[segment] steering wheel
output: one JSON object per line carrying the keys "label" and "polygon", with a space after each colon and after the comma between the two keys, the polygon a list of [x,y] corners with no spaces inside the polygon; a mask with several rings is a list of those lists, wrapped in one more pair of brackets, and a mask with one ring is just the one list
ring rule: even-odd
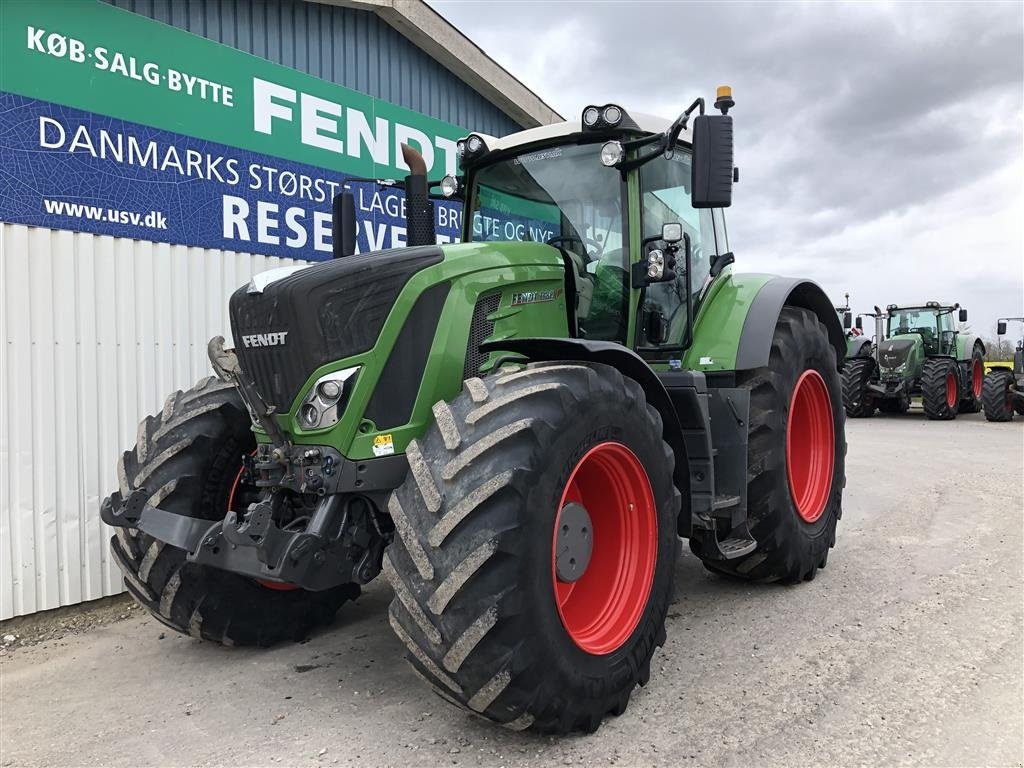
{"label": "steering wheel", "polygon": [[[600,255],[603,250],[603,246],[597,241],[590,238],[582,237],[574,235],[562,235],[552,237],[545,241],[545,244],[551,245],[557,247],[559,243],[568,242],[576,242],[583,246],[585,253],[588,258],[595,258]],[[592,246],[594,250],[592,253],[588,248]]]}

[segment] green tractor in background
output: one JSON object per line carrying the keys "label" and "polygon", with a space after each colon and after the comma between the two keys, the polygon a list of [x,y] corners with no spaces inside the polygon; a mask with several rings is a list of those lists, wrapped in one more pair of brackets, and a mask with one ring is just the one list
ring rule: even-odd
{"label": "green tractor in background", "polygon": [[[1004,365],[992,365],[984,380],[982,398],[985,416],[988,421],[1012,421],[1014,412],[1024,416],[1024,337],[1016,342],[1011,368]],[[1024,316],[1015,318],[1002,318],[997,321],[997,335],[1002,336],[1006,334],[1008,322],[1024,323]]]}
{"label": "green tractor in background", "polygon": [[180,632],[227,645],[265,645],[306,636],[381,572],[395,590],[388,617],[414,669],[442,698],[498,724],[550,733],[595,730],[607,714],[624,712],[634,687],[649,682],[652,653],[664,643],[681,536],[709,570],[730,578],[795,584],[810,580],[825,566],[841,512],[846,447],[840,373],[847,342],[828,296],[809,280],[734,273],[723,215],[734,184],[731,94],[720,88],[713,116],[700,98],[672,123],[609,105],[586,107],[579,119],[498,138],[473,133],[458,143],[462,176],[438,181],[442,193],[464,199],[462,243],[437,246],[423,158],[406,146],[410,174],[405,181],[409,248],[356,255],[351,193],[335,199],[335,260],[263,272],[230,297],[233,351],[218,336],[209,343],[215,377],[169,397],[161,412],[142,421],[136,446],[119,463],[120,489],[102,503],[102,519],[117,530],[111,546],[131,594],[160,621]]}
{"label": "green tractor in background", "polygon": [[979,337],[960,333],[955,326],[953,316],[956,311],[960,323],[967,322],[967,311],[957,304],[947,305],[932,301],[919,306],[889,305],[884,313],[878,310],[872,315],[876,325],[874,354],[865,358],[848,359],[843,372],[843,400],[847,415],[856,418],[870,417],[876,409],[886,413],[905,413],[909,408],[912,396],[919,393],[926,416],[934,421],[954,419],[958,413],[975,413],[981,410],[985,347]]}
{"label": "green tractor in background", "polygon": [[836,314],[842,325],[846,336],[847,344],[846,358],[871,356],[873,349],[872,339],[864,335],[861,318],[858,316],[856,325],[853,321],[853,316],[849,302],[849,293],[844,294],[845,302],[843,306],[835,307]]}

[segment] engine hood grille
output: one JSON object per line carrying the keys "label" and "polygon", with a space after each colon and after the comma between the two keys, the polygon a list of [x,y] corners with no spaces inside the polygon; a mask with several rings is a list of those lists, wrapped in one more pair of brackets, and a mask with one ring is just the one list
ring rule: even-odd
{"label": "engine hood grille", "polygon": [[401,290],[415,273],[443,260],[442,250],[435,246],[421,246],[374,252],[330,261],[303,269],[269,283],[259,292],[249,293],[249,284],[232,294],[229,305],[235,346],[243,371],[252,378],[262,396],[281,413],[288,410],[305,381],[319,366],[367,351],[376,343],[382,327]]}

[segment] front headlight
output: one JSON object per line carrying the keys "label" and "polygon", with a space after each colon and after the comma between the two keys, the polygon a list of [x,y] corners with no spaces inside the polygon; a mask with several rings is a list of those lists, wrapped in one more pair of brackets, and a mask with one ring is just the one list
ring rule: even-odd
{"label": "front headlight", "polygon": [[621,142],[613,140],[605,143],[602,147],[600,154],[600,158],[603,165],[607,167],[614,167],[623,160],[625,154],[623,146]]}
{"label": "front headlight", "polygon": [[307,430],[321,429],[332,426],[338,422],[353,388],[360,365],[326,374],[317,380],[300,406],[298,413],[298,420],[302,429]]}

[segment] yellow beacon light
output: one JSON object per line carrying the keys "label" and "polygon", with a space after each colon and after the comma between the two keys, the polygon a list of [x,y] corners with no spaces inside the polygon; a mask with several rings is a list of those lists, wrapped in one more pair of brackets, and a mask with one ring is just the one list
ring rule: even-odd
{"label": "yellow beacon light", "polygon": [[729,109],[733,107],[735,103],[732,97],[732,90],[730,86],[724,85],[717,87],[716,94],[715,108],[719,109],[723,115],[727,114]]}

